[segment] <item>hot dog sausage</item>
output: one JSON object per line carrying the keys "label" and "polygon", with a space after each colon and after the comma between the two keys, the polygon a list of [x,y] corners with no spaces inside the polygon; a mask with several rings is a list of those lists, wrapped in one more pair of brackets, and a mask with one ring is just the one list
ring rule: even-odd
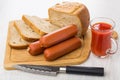
{"label": "hot dog sausage", "polygon": [[58,30],[44,36],[38,41],[34,42],[29,45],[28,51],[31,55],[36,56],[34,55],[38,55],[42,53],[45,47],[46,48],[52,46],[60,42],[72,37],[76,35],[78,31],[78,28],[74,25],[69,25],[71,26],[67,26]]}
{"label": "hot dog sausage", "polygon": [[76,37],[72,37],[74,38],[71,38],[54,46],[51,47],[44,50],[44,56],[47,61],[51,61],[56,59],[74,50],[80,47],[81,46],[81,42],[80,38]]}
{"label": "hot dog sausage", "polygon": [[28,48],[28,51],[31,55],[35,56],[40,54],[43,53],[44,48],[40,46],[42,45],[41,44],[40,41],[36,41],[36,42],[31,43]]}
{"label": "hot dog sausage", "polygon": [[49,47],[54,45],[65,40],[74,36],[77,34],[78,30],[77,26],[72,24],[72,25],[67,26],[62,28],[58,30],[48,34],[44,36],[40,39],[41,41],[42,47]]}

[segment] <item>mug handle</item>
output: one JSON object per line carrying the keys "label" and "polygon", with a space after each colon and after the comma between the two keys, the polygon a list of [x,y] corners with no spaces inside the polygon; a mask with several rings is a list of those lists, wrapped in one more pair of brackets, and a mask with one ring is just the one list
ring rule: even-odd
{"label": "mug handle", "polygon": [[112,47],[111,49],[107,49],[106,54],[111,55],[111,54],[115,54],[117,52],[118,48],[118,44],[116,40],[111,37],[111,41],[114,45],[115,47],[112,51]]}

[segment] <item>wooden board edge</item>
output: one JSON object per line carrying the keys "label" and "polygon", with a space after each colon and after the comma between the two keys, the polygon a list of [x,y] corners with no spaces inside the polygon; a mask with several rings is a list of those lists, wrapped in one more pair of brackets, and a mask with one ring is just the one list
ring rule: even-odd
{"label": "wooden board edge", "polygon": [[[11,36],[7,35],[6,46],[5,54],[4,61],[4,68],[9,70],[11,66],[10,63],[11,65],[11,61],[9,60],[10,58],[10,49],[11,51],[10,47],[6,47],[8,46],[9,46],[8,41],[10,38],[10,37]],[[10,27],[8,26],[8,35],[10,31]],[[10,25],[10,24],[14,22],[12,21],[10,21],[8,25]]]}

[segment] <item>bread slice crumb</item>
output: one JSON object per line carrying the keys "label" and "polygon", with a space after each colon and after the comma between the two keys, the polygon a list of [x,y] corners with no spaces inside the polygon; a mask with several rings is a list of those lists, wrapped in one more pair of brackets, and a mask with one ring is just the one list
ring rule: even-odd
{"label": "bread slice crumb", "polygon": [[23,39],[27,41],[32,41],[30,42],[34,41],[39,40],[41,36],[32,30],[31,27],[26,24],[25,23],[24,21],[20,20],[16,20],[15,22],[14,20],[14,25],[17,30]]}
{"label": "bread slice crumb", "polygon": [[22,20],[34,30],[34,31],[42,36],[45,34],[50,33],[60,28],[60,27],[54,25],[50,23],[50,22],[43,19],[39,17],[35,16],[33,16],[23,15],[22,18]]}
{"label": "bread slice crumb", "polygon": [[20,48],[24,49],[22,48],[27,48],[30,42],[28,42],[21,38],[21,37],[17,31],[14,25],[14,21],[10,21],[12,22],[9,22],[9,34],[10,32],[9,36],[8,43],[11,47],[16,48],[22,49]]}

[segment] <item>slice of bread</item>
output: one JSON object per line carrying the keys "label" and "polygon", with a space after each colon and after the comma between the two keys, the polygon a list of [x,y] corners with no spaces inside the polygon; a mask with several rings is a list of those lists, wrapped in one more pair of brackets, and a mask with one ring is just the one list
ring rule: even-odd
{"label": "slice of bread", "polygon": [[28,25],[36,32],[42,36],[43,35],[47,33],[53,32],[54,31],[60,28],[56,26],[51,24],[50,22],[36,16],[33,16],[23,15],[22,18],[24,22]]}
{"label": "slice of bread", "polygon": [[40,39],[41,36],[32,30],[31,27],[30,28],[27,24],[26,25],[24,21],[20,20],[16,20],[15,22],[14,20],[14,25],[17,30],[23,39],[27,41],[32,41],[30,42],[35,41],[39,39]]}
{"label": "slice of bread", "polygon": [[30,43],[26,41],[21,38],[21,37],[14,26],[14,21],[10,21],[12,22],[9,22],[9,34],[10,32],[9,36],[10,34],[8,41],[8,43],[11,47],[16,48],[27,48],[29,44]]}
{"label": "slice of bread", "polygon": [[62,27],[72,24],[74,24],[78,26],[79,32],[79,34],[78,32],[79,36],[81,36],[85,34],[88,28],[89,24],[90,17],[89,12],[85,5],[82,4],[77,2],[61,2],[63,3],[59,3],[53,6],[48,9],[49,19],[51,23],[60,27]]}

